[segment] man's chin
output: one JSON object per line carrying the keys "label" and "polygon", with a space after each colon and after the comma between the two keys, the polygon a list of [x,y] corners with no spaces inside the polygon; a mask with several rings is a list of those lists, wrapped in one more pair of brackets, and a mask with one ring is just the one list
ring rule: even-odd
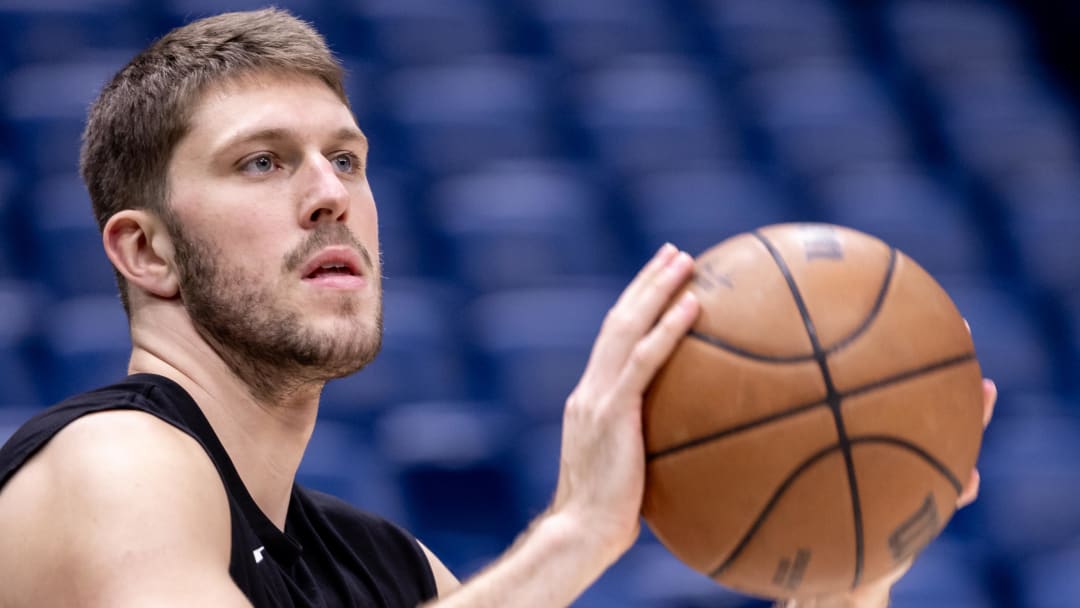
{"label": "man's chin", "polygon": [[377,334],[366,333],[361,336],[356,336],[350,340],[348,336],[354,332],[340,332],[329,337],[335,343],[327,349],[319,360],[311,362],[311,372],[326,380],[340,378],[358,372],[373,361],[381,348],[381,332]]}

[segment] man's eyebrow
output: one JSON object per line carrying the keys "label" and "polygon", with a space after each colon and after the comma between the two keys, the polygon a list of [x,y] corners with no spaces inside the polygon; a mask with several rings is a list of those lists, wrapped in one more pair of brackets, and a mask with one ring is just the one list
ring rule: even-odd
{"label": "man's eyebrow", "polygon": [[[220,153],[240,145],[265,141],[270,142],[287,140],[296,136],[291,130],[283,128],[261,128],[247,131],[243,131],[227,139],[217,148]],[[366,136],[358,129],[354,127],[342,127],[333,133],[332,140],[336,143],[355,142],[366,150],[368,143]]]}
{"label": "man's eyebrow", "polygon": [[217,149],[223,151],[230,149],[236,146],[261,141],[280,141],[289,138],[289,130],[281,128],[261,128],[252,130],[242,131],[235,135],[225,140]]}
{"label": "man's eyebrow", "polygon": [[342,142],[355,142],[360,145],[366,150],[368,145],[368,140],[362,131],[353,127],[341,127],[335,134],[335,140]]}

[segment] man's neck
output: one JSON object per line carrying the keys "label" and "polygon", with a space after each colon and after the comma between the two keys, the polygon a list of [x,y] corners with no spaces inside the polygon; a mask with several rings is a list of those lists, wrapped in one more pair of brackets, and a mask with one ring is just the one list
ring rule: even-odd
{"label": "man's neck", "polygon": [[254,397],[248,385],[231,371],[223,359],[201,337],[188,320],[177,318],[168,323],[132,324],[133,351],[129,366],[129,373],[154,373],[175,381],[189,393],[205,415],[231,459],[248,491],[262,511],[279,529],[283,529],[296,472],[315,424],[321,385],[305,386],[286,395],[272,404]]}

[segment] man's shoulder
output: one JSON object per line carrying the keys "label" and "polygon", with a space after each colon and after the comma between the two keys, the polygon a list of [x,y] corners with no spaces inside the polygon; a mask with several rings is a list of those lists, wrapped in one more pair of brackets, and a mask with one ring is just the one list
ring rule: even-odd
{"label": "man's shoulder", "polygon": [[70,422],[18,469],[0,491],[0,557],[0,571],[6,576],[22,573],[20,587],[27,597],[38,597],[43,586],[63,584],[62,572],[86,581],[98,576],[94,565],[124,567],[141,554],[168,557],[169,551],[186,551],[186,545],[196,539],[205,540],[228,564],[229,516],[227,499],[217,471],[199,444],[186,433],[151,414],[140,410],[120,409],[87,414]]}
{"label": "man's shoulder", "polygon": [[138,474],[149,468],[161,466],[188,468],[192,465],[210,464],[209,458],[198,442],[188,433],[152,413],[137,409],[122,408],[104,410],[85,414],[65,425],[41,451],[40,456],[58,465],[75,464],[85,473],[88,466],[91,470],[102,467],[108,470]]}
{"label": "man's shoulder", "polygon": [[172,424],[183,428],[185,424],[180,413],[186,393],[164,378],[148,374],[137,374],[126,378],[122,381],[72,396],[46,409],[38,411],[17,425],[8,424],[9,431],[0,449],[0,491],[4,487],[9,477],[19,470],[44,447],[51,444],[54,437],[73,423],[89,415],[112,410],[139,410],[152,413]]}
{"label": "man's shoulder", "polygon": [[[20,467],[0,491],[0,517],[24,496],[31,497],[46,492],[62,491],[89,501],[101,498],[126,496],[135,501],[152,499],[159,486],[172,483],[220,483],[213,464],[198,442],[185,432],[150,413],[134,409],[110,409],[83,415],[66,424],[42,447]],[[44,502],[37,507],[58,507]]]}

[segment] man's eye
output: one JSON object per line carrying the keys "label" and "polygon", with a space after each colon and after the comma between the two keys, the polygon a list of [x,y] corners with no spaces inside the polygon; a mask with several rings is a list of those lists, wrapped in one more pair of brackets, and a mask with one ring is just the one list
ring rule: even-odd
{"label": "man's eye", "polygon": [[271,172],[274,168],[274,162],[272,156],[264,154],[253,158],[246,162],[243,166],[243,170],[248,173],[261,174]]}
{"label": "man's eye", "polygon": [[331,161],[338,170],[347,173],[354,173],[359,167],[359,161],[356,156],[350,153],[335,156]]}

